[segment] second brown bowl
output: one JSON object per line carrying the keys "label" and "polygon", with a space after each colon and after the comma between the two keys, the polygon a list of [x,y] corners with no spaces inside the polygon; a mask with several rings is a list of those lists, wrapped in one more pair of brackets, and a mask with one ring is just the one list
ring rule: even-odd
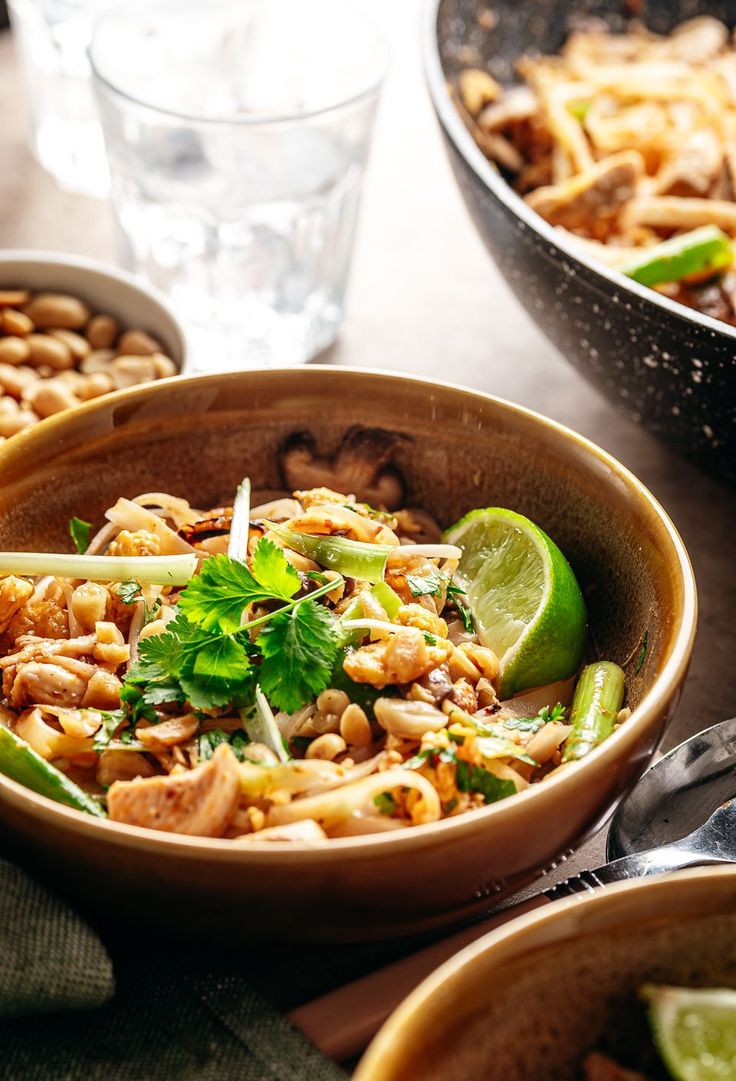
{"label": "second brown bowl", "polygon": [[[165,490],[207,507],[229,499],[245,473],[258,488],[281,488],[277,449],[293,432],[309,430],[328,454],[351,424],[378,426],[407,436],[394,461],[406,479],[410,504],[424,507],[446,526],[474,507],[499,504],[526,514],[547,530],[567,554],[586,593],[593,638],[600,653],[626,666],[631,717],[607,742],[578,764],[517,796],[469,814],[394,834],[307,844],[266,843],[248,848],[226,841],[178,836],[97,820],[49,801],[0,776],[0,822],[18,857],[71,895],[110,914],[145,912],[146,923],[210,936],[249,938],[255,925],[262,937],[327,940],[387,937],[451,919],[515,888],[594,828],[647,765],[676,701],[688,665],[696,624],[695,587],[687,554],[670,520],[649,493],[621,465],[583,438],[533,413],[479,393],[407,377],[340,369],[311,367],[183,379],[121,393],[44,423],[0,450],[0,546],[5,549],[68,550],[67,520],[76,515],[96,523],[117,496]],[[644,664],[636,671],[644,633],[649,637]]]}

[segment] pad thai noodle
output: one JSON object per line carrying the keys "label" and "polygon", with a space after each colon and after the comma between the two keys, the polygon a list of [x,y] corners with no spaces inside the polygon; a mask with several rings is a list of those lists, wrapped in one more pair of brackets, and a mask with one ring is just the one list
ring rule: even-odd
{"label": "pad thai noodle", "polygon": [[0,718],[0,771],[70,806],[134,826],[254,843],[263,840],[313,840],[399,830],[467,812],[525,790],[561,766],[573,727],[565,709],[572,697],[574,678],[500,701],[500,658],[482,641],[455,575],[462,549],[441,541],[439,529],[429,514],[415,509],[376,509],[350,493],[318,486],[275,497],[252,493],[245,479],[231,505],[196,509],[179,496],[154,491],[115,501],[98,530],[76,518],[69,525],[79,554],[0,553],[0,666],[3,700]]}
{"label": "pad thai noodle", "polygon": [[467,69],[459,74],[456,100],[480,148],[503,172],[526,202],[553,226],[573,238],[581,252],[678,301],[714,318],[736,325],[736,282],[732,241],[736,233],[736,53],[726,25],[706,15],[678,25],[667,37],[654,34],[637,22],[625,33],[612,33],[602,21],[592,19],[571,34],[558,56],[524,56],[517,65],[523,83],[503,89],[485,70]]}

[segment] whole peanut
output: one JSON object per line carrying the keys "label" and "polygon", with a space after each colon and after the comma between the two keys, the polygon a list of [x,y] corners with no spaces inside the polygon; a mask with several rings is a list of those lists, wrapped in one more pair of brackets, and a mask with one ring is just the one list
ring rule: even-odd
{"label": "whole peanut", "polygon": [[18,307],[27,303],[30,298],[30,293],[26,290],[0,290],[0,307]]}
{"label": "whole peanut", "polygon": [[27,409],[23,410],[19,409],[16,413],[0,413],[0,436],[8,438],[16,434],[25,428],[37,422],[40,418],[32,411]]}
{"label": "whole peanut", "polygon": [[24,313],[32,320],[36,327],[47,328],[59,328],[76,330],[85,325],[89,320],[91,313],[86,304],[77,298],[66,294],[46,293],[39,293],[23,309]]}
{"label": "whole peanut", "polygon": [[111,374],[116,389],[128,387],[141,383],[150,382],[156,378],[156,369],[152,357],[140,355],[120,355],[113,360],[111,366]]}
{"label": "whole peanut", "polygon": [[16,365],[24,364],[29,359],[31,352],[30,347],[26,339],[15,336],[8,336],[10,337],[0,338],[0,362]]}
{"label": "whole peanut", "polygon": [[29,335],[26,340],[30,348],[30,363],[37,367],[47,366],[54,370],[62,370],[74,367],[74,358],[68,346],[57,339],[48,335],[35,333]]}
{"label": "whole peanut", "polygon": [[86,329],[86,337],[92,350],[109,348],[114,345],[119,333],[119,325],[112,316],[101,314],[92,317]]}
{"label": "whole peanut", "polygon": [[138,355],[149,356],[154,353],[162,352],[162,346],[153,338],[141,329],[132,329],[123,333],[118,342],[118,351],[120,355]]}
{"label": "whole peanut", "polygon": [[28,400],[39,417],[45,418],[63,410],[77,405],[79,400],[64,383],[57,379],[52,379],[39,382],[28,396]]}
{"label": "whole peanut", "polygon": [[6,334],[11,335],[25,336],[34,330],[34,323],[22,312],[12,308],[6,308],[2,313],[2,326]]}
{"label": "whole peanut", "polygon": [[80,363],[79,367],[81,372],[85,374],[91,374],[97,372],[109,372],[111,363],[115,355],[114,350],[110,348],[101,348],[92,350]]}
{"label": "whole peanut", "polygon": [[52,337],[62,342],[70,351],[75,361],[79,361],[90,353],[90,345],[87,339],[74,331],[63,329],[52,329],[48,332]]}

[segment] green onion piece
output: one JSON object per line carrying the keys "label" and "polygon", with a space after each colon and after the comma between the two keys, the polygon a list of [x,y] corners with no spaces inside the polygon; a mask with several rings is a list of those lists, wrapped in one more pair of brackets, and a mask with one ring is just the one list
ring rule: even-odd
{"label": "green onion piece", "polygon": [[[384,609],[389,619],[394,620],[403,602],[396,592],[385,582],[381,581],[374,585],[370,591],[372,595]],[[359,616],[346,616],[343,618],[359,618]]]}
{"label": "green onion piece", "polygon": [[255,743],[261,743],[268,747],[275,752],[281,762],[287,762],[290,756],[284,744],[284,740],[277,726],[273,712],[261,688],[256,685],[255,694],[255,702],[253,706],[239,710],[244,727],[249,739]]}
{"label": "green onion piece", "polygon": [[24,576],[51,575],[63,578],[99,581],[121,581],[134,580],[139,583],[182,586],[187,584],[197,568],[197,554],[188,554],[165,556],[95,556],[49,553],[19,552],[0,552],[0,574],[12,574]]}
{"label": "green onion piece", "polygon": [[55,801],[97,817],[106,817],[105,812],[99,803],[73,782],[64,774],[49,763],[24,741],[0,724],[0,772],[14,781],[39,794]]}
{"label": "green onion piece", "polygon": [[649,286],[679,281],[695,275],[702,276],[731,265],[733,258],[733,251],[730,237],[714,225],[704,226],[642,250],[641,254],[618,265],[616,269],[639,283]]}
{"label": "green onion piece", "polygon": [[575,761],[585,756],[610,735],[623,702],[625,675],[619,666],[609,661],[599,661],[584,668],[575,689],[570,716],[572,731],[566,740],[563,755],[563,762]]}
{"label": "green onion piece", "polygon": [[251,481],[246,476],[238,486],[233,508],[227,555],[232,559],[242,562],[246,560],[249,536],[249,527],[251,488]]}
{"label": "green onion piece", "polygon": [[268,522],[269,538],[277,538],[293,550],[327,568],[338,571],[341,575],[372,583],[383,581],[388,554],[394,549],[390,546],[361,542],[337,536],[316,536],[295,532],[284,527]]}

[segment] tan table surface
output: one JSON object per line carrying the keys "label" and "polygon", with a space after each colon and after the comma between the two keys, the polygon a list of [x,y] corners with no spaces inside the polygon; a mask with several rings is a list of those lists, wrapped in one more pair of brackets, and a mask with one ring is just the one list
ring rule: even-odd
{"label": "tan table surface", "polygon": [[[381,106],[362,209],[343,333],[328,361],[447,378],[539,410],[591,437],[633,470],[668,509],[689,548],[699,584],[701,612],[699,637],[689,679],[665,744],[669,747],[688,735],[736,713],[736,576],[734,569],[736,493],[675,455],[639,428],[621,417],[570,367],[534,327],[511,294],[484,249],[467,214],[449,169],[422,79],[418,42],[419,0],[372,0],[371,11],[384,22],[392,46],[393,64]],[[106,204],[61,192],[35,164],[26,148],[22,100],[9,33],[0,34],[0,247],[54,248],[114,260],[115,250],[109,211]],[[593,843],[593,859],[603,851],[601,835]],[[591,858],[590,851],[571,862],[572,866]]]}

